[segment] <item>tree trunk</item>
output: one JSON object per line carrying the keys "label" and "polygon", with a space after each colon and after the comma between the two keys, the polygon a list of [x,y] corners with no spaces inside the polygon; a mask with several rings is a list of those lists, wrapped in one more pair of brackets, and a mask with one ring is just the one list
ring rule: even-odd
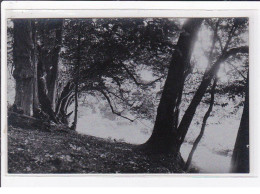
{"label": "tree trunk", "polygon": [[68,82],[65,87],[64,87],[58,100],[56,104],[56,109],[55,114],[65,122],[63,123],[67,123],[66,119],[67,115],[67,110],[68,106],[67,106],[72,96],[74,84],[73,84],[70,82]]}
{"label": "tree trunk", "polygon": [[215,78],[211,91],[211,94],[210,105],[207,111],[204,116],[202,125],[201,130],[193,145],[193,146],[189,155],[186,163],[184,169],[186,172],[189,168],[192,160],[192,158],[197,147],[203,136],[205,130],[207,119],[208,119],[213,108],[214,103],[215,87],[216,89],[217,78]]}
{"label": "tree trunk", "polygon": [[38,74],[37,70],[38,68],[38,54],[36,44],[37,46],[37,39],[35,22],[34,20],[31,22],[32,26],[32,39],[33,43],[32,60],[34,68],[34,72],[33,89],[33,115],[36,116],[37,116],[37,113],[39,113],[40,107],[40,105],[38,93]]}
{"label": "tree trunk", "polygon": [[63,21],[61,20],[56,20],[52,23],[48,25],[53,25],[54,30],[55,32],[55,36],[54,47],[51,52],[52,54],[50,57],[49,72],[47,75],[47,76],[48,96],[51,102],[53,110],[55,110],[56,98],[57,92],[56,94],[57,87],[58,69],[59,54],[61,46],[62,36],[62,29]]}
{"label": "tree trunk", "polygon": [[47,89],[46,84],[45,75],[40,74],[43,72],[39,71],[41,65],[38,64],[38,88],[39,100],[41,107],[42,111],[48,115],[50,120],[51,120],[56,123],[58,123],[58,121],[56,117],[56,115],[51,106],[51,102],[48,97],[46,93]]}
{"label": "tree trunk", "polygon": [[177,147],[179,151],[180,147],[182,144],[188,131],[190,125],[195,114],[196,110],[204,95],[214,75],[214,74],[211,70],[210,72],[205,74],[201,83],[192,100],[183,117],[178,128],[177,139],[178,137],[178,142]]}
{"label": "tree trunk", "polygon": [[177,131],[177,150],[178,152],[184,140],[194,116],[197,108],[203,97],[211,81],[216,75],[220,67],[220,66],[229,56],[234,55],[238,53],[248,53],[248,47],[244,46],[246,47],[233,48],[228,51],[224,51],[223,53],[207,72],[204,74],[203,79],[191,102],[184,115],[181,121]]}
{"label": "tree trunk", "polygon": [[155,123],[153,132],[151,136],[147,142],[143,146],[144,148],[149,150],[153,152],[168,152],[173,151],[175,142],[174,141],[175,134],[176,132],[173,127],[174,125],[174,112],[178,104],[178,100],[182,95],[182,91],[185,78],[184,76],[186,71],[188,71],[190,67],[190,60],[194,45],[197,34],[203,20],[204,19],[190,19],[183,25],[183,31],[180,35],[176,48],[173,54],[169,69],[168,74],[160,101],[157,111],[157,115]]}
{"label": "tree trunk", "polygon": [[[75,102],[74,116],[74,120],[71,128],[72,130],[76,130],[77,123],[78,111],[78,90],[79,80],[81,57],[81,29],[78,34],[77,47],[77,63],[75,67],[74,75],[75,85],[75,93],[74,98],[75,96],[74,104]],[[79,24],[80,26],[80,30],[81,28],[81,23]]]}
{"label": "tree trunk", "polygon": [[77,124],[78,110],[78,84],[76,84],[75,87],[75,100],[74,104],[75,102],[74,116],[74,120],[71,128],[72,130],[76,130]]}
{"label": "tree trunk", "polygon": [[231,172],[234,173],[249,173],[249,75],[248,73],[245,95],[245,99],[244,108],[238,132],[234,149],[232,157],[231,168]]}
{"label": "tree trunk", "polygon": [[59,54],[61,46],[62,36],[62,30],[63,20],[59,19],[52,19],[48,20],[40,20],[39,23],[39,34],[41,42],[41,46],[39,48],[39,60],[42,66],[41,70],[41,74],[44,75],[44,80],[46,87],[46,95],[48,96],[49,100],[51,103],[51,108],[55,111],[56,101],[57,80],[58,76],[58,64]]}
{"label": "tree trunk", "polygon": [[16,89],[15,100],[14,104],[18,107],[17,108],[22,110],[24,114],[29,115],[27,116],[32,116],[33,112],[33,106],[34,76],[35,78],[34,71],[35,67],[32,58],[33,47],[32,32],[31,20],[23,19],[14,20],[14,36],[13,55],[14,65],[15,69],[13,73],[13,76],[16,82]]}

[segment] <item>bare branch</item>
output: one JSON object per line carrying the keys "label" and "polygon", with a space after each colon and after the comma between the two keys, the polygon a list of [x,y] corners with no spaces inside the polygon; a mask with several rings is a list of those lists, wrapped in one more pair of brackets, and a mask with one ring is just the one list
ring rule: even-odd
{"label": "bare branch", "polygon": [[128,121],[134,122],[134,120],[122,115],[121,114],[121,113],[115,111],[113,106],[112,105],[111,101],[108,95],[102,90],[100,90],[100,91],[106,99],[111,109],[112,113],[125,119],[130,120]]}
{"label": "bare branch", "polygon": [[233,25],[230,31],[229,32],[228,36],[228,40],[227,40],[225,45],[223,49],[223,51],[224,53],[227,49],[229,44],[232,39],[233,36],[236,29],[237,28]]}
{"label": "bare branch", "polygon": [[223,46],[220,38],[217,33],[217,31],[219,24],[220,20],[217,21],[216,27],[214,27],[212,23],[209,22],[209,20],[206,20],[207,23],[215,33],[216,38],[219,43],[221,50],[222,53],[223,51]]}
{"label": "bare branch", "polygon": [[236,70],[243,78],[244,79],[246,80],[246,78],[238,68],[234,66],[231,62],[227,61],[226,61],[228,64],[232,66],[232,68]]}
{"label": "bare branch", "polygon": [[220,38],[217,34],[217,39],[219,43],[221,50],[222,53],[223,51],[223,46]]}
{"label": "bare branch", "polygon": [[127,73],[132,79],[135,83],[136,85],[140,85],[140,84],[135,77],[131,72],[126,66],[125,64],[121,63],[121,65],[123,68],[123,70],[124,68]]}
{"label": "bare branch", "polygon": [[135,102],[131,104],[132,103],[127,102],[129,101],[123,97],[121,96],[123,95],[120,96],[111,91],[107,89],[105,89],[106,92],[114,96],[122,101],[127,104],[127,106],[133,107],[131,106],[133,106]]}

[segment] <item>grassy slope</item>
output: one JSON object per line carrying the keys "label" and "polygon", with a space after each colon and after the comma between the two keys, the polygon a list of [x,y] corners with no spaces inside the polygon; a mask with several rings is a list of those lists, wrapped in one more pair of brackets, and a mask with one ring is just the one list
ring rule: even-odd
{"label": "grassy slope", "polygon": [[9,173],[183,173],[180,167],[180,160],[167,156],[157,155],[148,156],[142,153],[137,152],[133,150],[134,145],[118,142],[114,142],[90,136],[79,134],[75,132],[69,132],[69,133],[57,131],[51,132],[45,132],[37,130],[33,130],[17,128],[10,126],[8,132],[8,169]]}

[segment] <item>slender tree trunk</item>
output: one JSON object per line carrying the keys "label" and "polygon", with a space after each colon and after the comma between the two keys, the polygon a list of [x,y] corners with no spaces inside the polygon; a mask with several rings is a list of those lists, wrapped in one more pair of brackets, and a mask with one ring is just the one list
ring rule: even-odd
{"label": "slender tree trunk", "polygon": [[78,110],[78,84],[76,84],[75,87],[75,103],[74,101],[75,105],[74,114],[74,119],[73,124],[71,128],[72,130],[76,130],[77,124]]}
{"label": "slender tree trunk", "polygon": [[211,94],[210,105],[207,111],[204,116],[202,125],[201,130],[199,134],[194,143],[190,153],[186,162],[184,169],[185,170],[187,171],[189,169],[192,159],[193,156],[196,149],[204,134],[205,129],[207,121],[208,117],[209,119],[210,114],[212,111],[214,103],[215,87],[216,89],[217,78],[215,78],[211,91]]}
{"label": "slender tree trunk", "polygon": [[[75,102],[74,116],[74,120],[71,128],[72,130],[76,130],[77,125],[78,109],[78,93],[79,77],[80,70],[81,56],[81,32],[79,31],[77,43],[77,63],[75,67],[74,79],[75,81],[75,93],[74,98],[75,96],[74,104]],[[81,28],[81,24],[79,24],[80,26]]]}
{"label": "slender tree trunk", "polygon": [[[204,75],[203,79],[191,102],[182,119],[178,128],[178,131],[177,135],[178,139],[178,143],[177,147],[179,151],[180,147],[184,140],[190,125],[195,114],[196,110],[204,95],[212,79],[215,74],[212,70]],[[220,64],[220,62],[219,62],[217,66],[218,68]]]}
{"label": "slender tree trunk", "polygon": [[38,94],[38,74],[37,70],[38,66],[38,55],[36,46],[37,44],[37,39],[35,22],[34,20],[31,22],[32,26],[32,35],[33,45],[32,60],[34,68],[34,73],[33,90],[33,112],[34,116],[36,116],[40,109],[40,104]]}
{"label": "slender tree trunk", "polygon": [[234,173],[249,173],[249,75],[248,73],[245,95],[245,99],[244,108],[238,132],[234,149],[232,157],[231,168],[231,172]]}
{"label": "slender tree trunk", "polygon": [[13,73],[13,76],[16,82],[16,89],[15,100],[14,104],[20,109],[27,115],[32,116],[33,112],[33,106],[34,76],[35,78],[34,71],[35,67],[32,58],[33,47],[32,32],[31,20],[20,19],[18,20],[14,20],[14,40],[13,51],[14,63],[15,69]]}
{"label": "slender tree trunk", "polygon": [[220,66],[229,56],[234,55],[238,53],[248,53],[248,47],[243,47],[235,48],[228,50],[230,51],[225,51],[206,73],[204,74],[203,79],[191,102],[184,115],[179,125],[177,133],[177,142],[178,140],[177,147],[178,152],[184,140],[194,116],[197,108],[203,97],[211,81],[216,75],[220,67]]}
{"label": "slender tree trunk", "polygon": [[147,142],[143,146],[144,148],[149,150],[153,152],[169,152],[173,151],[175,142],[174,141],[175,134],[176,132],[173,127],[174,125],[174,112],[178,103],[178,98],[180,98],[182,94],[182,90],[185,78],[184,76],[186,71],[190,68],[190,60],[194,45],[197,34],[203,20],[203,19],[193,18],[195,19],[190,19],[185,23],[183,27],[183,31],[180,35],[176,48],[173,54],[169,69],[168,74],[160,101],[157,111],[157,115],[155,123],[153,132],[151,136]]}

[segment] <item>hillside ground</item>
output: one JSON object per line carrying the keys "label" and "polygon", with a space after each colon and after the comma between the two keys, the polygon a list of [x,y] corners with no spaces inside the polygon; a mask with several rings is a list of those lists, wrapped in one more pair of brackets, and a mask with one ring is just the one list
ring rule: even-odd
{"label": "hillside ground", "polygon": [[148,155],[135,150],[136,145],[133,145],[112,140],[108,140],[86,135],[84,135],[71,131],[41,131],[37,129],[25,129],[9,126],[8,131],[8,172],[11,173],[92,173],[184,173],[181,167],[183,165],[181,157],[174,157],[162,155]]}

